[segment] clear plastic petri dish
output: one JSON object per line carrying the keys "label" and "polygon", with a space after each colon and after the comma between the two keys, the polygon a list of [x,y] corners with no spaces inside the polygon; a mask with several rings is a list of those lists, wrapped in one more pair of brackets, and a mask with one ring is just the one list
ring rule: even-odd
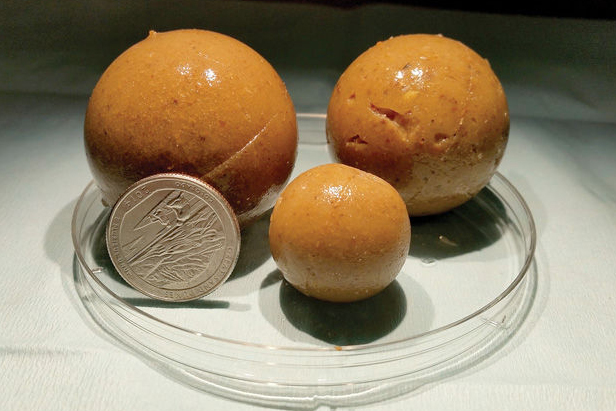
{"label": "clear plastic petri dish", "polygon": [[[396,280],[384,291],[368,300],[347,304],[326,303],[303,296],[284,281],[269,253],[268,232],[269,214],[242,232],[241,253],[233,274],[218,290],[199,300],[183,303],[168,303],[148,298],[128,286],[114,269],[106,250],[105,229],[110,210],[102,206],[100,193],[92,182],[85,188],[74,210],[72,229],[75,257],[74,276],[77,292],[89,314],[103,330],[119,341],[132,353],[149,362],[164,373],[194,387],[235,400],[271,406],[306,408],[360,405],[400,395],[473,366],[498,350],[518,329],[532,305],[536,284],[533,262],[536,234],[532,214],[521,195],[506,178],[497,173],[483,190],[469,202],[443,215],[412,219],[412,242],[408,258]],[[298,119],[300,134],[299,152],[294,175],[330,160],[324,137],[324,114],[299,114]]]}

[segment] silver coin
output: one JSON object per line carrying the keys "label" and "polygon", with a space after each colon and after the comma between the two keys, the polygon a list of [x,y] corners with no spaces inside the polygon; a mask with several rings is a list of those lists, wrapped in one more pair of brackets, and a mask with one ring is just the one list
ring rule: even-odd
{"label": "silver coin", "polygon": [[194,300],[210,293],[226,281],[236,264],[240,247],[240,232],[237,219],[231,207],[219,192],[199,179],[175,173],[163,173],[142,179],[129,188],[113,207],[108,222],[106,236],[108,252],[117,271],[132,287],[145,294],[156,299],[176,302]]}

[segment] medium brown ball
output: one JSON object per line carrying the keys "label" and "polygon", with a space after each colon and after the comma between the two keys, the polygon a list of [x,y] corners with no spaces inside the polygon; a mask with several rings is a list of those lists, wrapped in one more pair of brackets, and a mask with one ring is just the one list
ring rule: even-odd
{"label": "medium brown ball", "polygon": [[275,206],[271,217],[269,235],[271,253],[286,280],[302,293],[320,299],[335,302],[349,302],[364,299],[377,294],[393,281],[402,267],[408,254],[411,231],[409,218],[403,201],[397,191],[389,184],[380,178],[357,169],[340,164],[327,164],[308,170],[293,180],[281,194]]}
{"label": "medium brown ball", "polygon": [[344,72],[337,83],[330,100],[327,115],[327,135],[331,151],[338,161],[378,175],[393,185],[401,194],[411,215],[428,215],[446,211],[463,203],[478,193],[490,180],[503,156],[509,133],[509,118],[507,102],[502,86],[487,61],[462,43],[439,35],[416,34],[394,37],[378,43],[359,56]]}
{"label": "medium brown ball", "polygon": [[147,38],[126,50],[108,67],[93,90],[86,113],[84,132],[87,157],[97,185],[101,189],[104,203],[112,206],[129,185],[145,177],[162,172],[180,172],[203,179],[221,192],[233,207],[242,227],[271,207],[294,167],[297,145],[297,125],[294,107],[284,84],[272,66],[254,50],[237,40],[218,33],[194,29],[159,33],[151,32]]}

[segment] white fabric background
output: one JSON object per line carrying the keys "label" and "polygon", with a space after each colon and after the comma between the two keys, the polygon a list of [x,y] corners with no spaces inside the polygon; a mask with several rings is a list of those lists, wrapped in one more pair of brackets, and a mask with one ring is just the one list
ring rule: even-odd
{"label": "white fabric background", "polygon": [[271,60],[287,83],[299,111],[323,112],[337,76],[357,53],[378,40],[398,33],[436,32],[460,39],[489,59],[503,83],[510,102],[512,124],[510,142],[500,170],[523,194],[534,214],[539,234],[535,262],[538,275],[537,294],[528,318],[516,335],[497,353],[469,370],[397,398],[364,407],[370,410],[417,409],[506,410],[616,410],[616,94],[616,22],[576,20],[437,11],[385,5],[346,10],[315,6],[243,2],[183,2],[165,7],[136,2],[117,4],[101,0],[88,5],[75,2],[5,2],[0,11],[0,189],[0,410],[230,409],[245,410],[260,408],[215,397],[174,381],[130,353],[99,329],[89,318],[75,292],[70,222],[76,199],[90,179],[82,144],[83,117],[89,91],[112,58],[151,28],[201,27],[222,31],[246,41]]}

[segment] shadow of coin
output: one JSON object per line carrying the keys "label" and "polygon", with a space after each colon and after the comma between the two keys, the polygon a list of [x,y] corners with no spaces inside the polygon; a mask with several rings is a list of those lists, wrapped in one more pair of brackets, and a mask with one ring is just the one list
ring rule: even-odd
{"label": "shadow of coin", "polygon": [[128,285],[115,268],[112,261],[107,248],[106,237],[106,230],[109,213],[108,212],[100,214],[93,225],[93,230],[90,245],[90,253],[94,262],[96,263],[97,267],[91,267],[94,268],[100,268],[107,274],[108,278],[117,282]]}
{"label": "shadow of coin", "polygon": [[443,259],[477,251],[489,246],[499,240],[502,234],[501,226],[506,222],[505,207],[501,201],[491,190],[484,188],[477,196],[449,212],[432,216],[411,218],[412,232],[412,240],[409,255],[424,259]]}
{"label": "shadow of coin", "polygon": [[128,303],[136,307],[143,308],[147,307],[173,309],[230,309],[230,303],[226,301],[201,299],[197,299],[192,301],[178,302],[174,302],[162,301],[147,297],[141,298],[125,298],[124,300]]}
{"label": "shadow of coin", "polygon": [[269,245],[269,225],[271,209],[255,222],[241,232],[241,245],[239,257],[233,272],[227,281],[231,281],[242,277],[252,272],[259,267],[271,256]]}
{"label": "shadow of coin", "polygon": [[324,342],[335,345],[354,345],[370,343],[385,336],[390,333],[401,323],[405,316],[407,308],[405,294],[396,280],[376,296],[360,301],[348,303],[332,303],[305,296],[294,288],[286,281],[282,281],[279,292],[281,309],[287,320],[296,328]]}

